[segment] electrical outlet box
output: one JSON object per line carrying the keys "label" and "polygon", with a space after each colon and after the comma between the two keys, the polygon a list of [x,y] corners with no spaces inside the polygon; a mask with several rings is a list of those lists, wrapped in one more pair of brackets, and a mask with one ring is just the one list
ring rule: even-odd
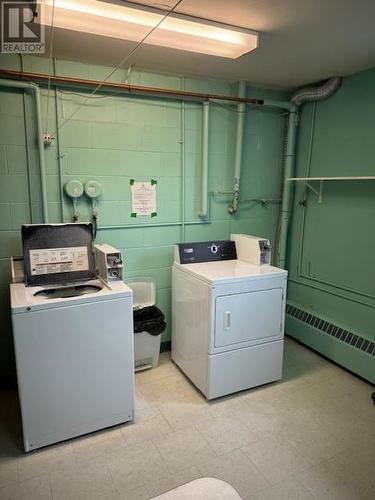
{"label": "electrical outlet box", "polygon": [[52,134],[46,133],[44,134],[43,135],[43,141],[45,146],[49,146],[55,138]]}

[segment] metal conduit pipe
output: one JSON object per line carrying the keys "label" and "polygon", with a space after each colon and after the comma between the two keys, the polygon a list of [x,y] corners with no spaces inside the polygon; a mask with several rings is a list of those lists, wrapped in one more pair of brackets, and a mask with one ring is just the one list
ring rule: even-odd
{"label": "metal conduit pipe", "polygon": [[284,171],[282,202],[279,220],[279,225],[278,238],[276,244],[276,263],[278,267],[286,268],[286,259],[287,241],[290,217],[292,208],[292,202],[293,184],[287,179],[294,176],[295,165],[296,143],[298,124],[298,107],[307,102],[323,100],[334,94],[340,86],[342,81],[342,77],[334,77],[329,79],[321,85],[314,87],[306,87],[295,92],[290,100],[290,104],[284,161],[285,166]]}
{"label": "metal conduit pipe", "polygon": [[23,82],[4,79],[0,79],[0,87],[17,88],[24,90],[33,92],[35,101],[37,144],[38,148],[39,162],[40,176],[41,188],[42,210],[43,222],[48,222],[48,202],[47,197],[46,174],[44,152],[43,136],[41,115],[40,92],[39,86],[31,82]]}
{"label": "metal conduit pipe", "polygon": [[208,211],[208,162],[209,140],[209,101],[205,101],[203,104],[202,139],[202,168],[201,191],[201,211],[198,215],[203,219],[207,218]]}
{"label": "metal conduit pipe", "polygon": [[66,87],[74,87],[79,86],[83,88],[90,89],[95,88],[100,85],[100,91],[104,92],[116,90],[116,92],[131,95],[136,95],[153,96],[173,99],[178,100],[183,99],[189,101],[193,101],[200,102],[210,100],[228,101],[234,104],[240,102],[261,106],[264,104],[264,100],[256,98],[242,98],[235,96],[221,95],[166,88],[152,87],[111,82],[103,82],[99,80],[95,80],[39,73],[0,69],[0,78],[17,78],[21,80],[26,79],[29,81],[34,80],[39,83],[50,84],[51,86]]}
{"label": "metal conduit pipe", "polygon": [[[235,160],[233,183],[233,197],[231,205],[228,206],[228,212],[231,214],[235,214],[237,212],[239,200],[240,192],[240,180],[242,156],[243,135],[245,119],[246,108],[246,104],[244,102],[240,102],[237,107],[238,116],[237,119],[236,144],[235,155]],[[244,99],[246,96],[246,81],[239,81],[238,98]]]}

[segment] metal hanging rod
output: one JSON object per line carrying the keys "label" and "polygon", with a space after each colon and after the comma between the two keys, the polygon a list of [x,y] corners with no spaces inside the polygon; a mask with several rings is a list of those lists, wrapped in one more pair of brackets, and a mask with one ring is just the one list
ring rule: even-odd
{"label": "metal hanging rod", "polygon": [[234,96],[211,94],[189,91],[145,86],[111,82],[103,82],[96,80],[77,78],[62,76],[49,76],[49,74],[0,69],[0,77],[21,80],[33,81],[43,84],[47,84],[50,79],[50,85],[59,86],[72,86],[77,85],[90,88],[101,85],[101,90],[114,90],[128,94],[141,95],[151,95],[176,99],[183,99],[195,101],[199,101],[216,100],[237,103],[246,103],[262,107],[265,103],[263,99],[251,98],[242,98]]}

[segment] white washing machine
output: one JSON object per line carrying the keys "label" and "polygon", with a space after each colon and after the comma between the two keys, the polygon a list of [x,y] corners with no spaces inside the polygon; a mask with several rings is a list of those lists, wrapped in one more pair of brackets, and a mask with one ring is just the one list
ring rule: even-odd
{"label": "white washing machine", "polygon": [[[231,235],[231,241],[180,244],[176,247],[172,278],[172,359],[204,395],[209,399],[215,398],[281,379],[283,353],[287,271],[262,263],[269,260],[263,256],[270,252],[267,240],[251,238],[245,235]],[[258,246],[259,252],[254,256],[254,241]]]}
{"label": "white washing machine", "polygon": [[20,265],[13,269],[13,280],[18,281],[11,284],[11,305],[18,384],[21,408],[25,452],[47,445],[128,421],[133,419],[134,403],[134,367],[132,290],[119,280],[106,283],[96,276],[95,260],[92,245],[92,229],[90,224],[36,225],[23,226],[23,236],[25,280],[20,279]]}

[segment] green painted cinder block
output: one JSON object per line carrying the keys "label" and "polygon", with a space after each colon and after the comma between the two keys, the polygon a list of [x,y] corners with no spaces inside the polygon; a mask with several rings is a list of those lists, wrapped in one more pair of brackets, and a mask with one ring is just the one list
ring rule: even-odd
{"label": "green painted cinder block", "polygon": [[28,199],[28,181],[26,176],[20,174],[18,175],[4,175],[0,176],[0,201],[5,202],[23,202]]}
{"label": "green painted cinder block", "polygon": [[7,258],[14,255],[22,255],[22,249],[20,233],[19,231],[0,231],[0,259]]}
{"label": "green painted cinder block", "polygon": [[[49,220],[52,223],[59,223],[62,221],[62,217],[61,206],[60,202],[48,202],[48,206]],[[36,222],[38,221],[34,221],[32,222]]]}
{"label": "green painted cinder block", "polygon": [[[127,99],[121,98],[116,99],[115,104],[115,121],[121,123],[126,123],[132,125],[143,126],[143,125],[147,126],[152,125],[158,127],[165,122],[164,103],[158,100],[143,100],[132,97]],[[175,122],[170,124],[175,126]]]}
{"label": "green painted cinder block", "polygon": [[20,70],[20,59],[18,55],[2,54],[0,54],[0,64],[1,68],[15,70]]}
{"label": "green painted cinder block", "polygon": [[128,268],[133,270],[158,268],[171,266],[173,262],[173,246],[163,246],[165,247],[143,248],[134,248],[124,249],[124,255]]}
{"label": "green painted cinder block", "polygon": [[[3,115],[0,124],[0,144],[11,145],[25,145],[25,131],[24,118],[21,116]],[[6,96],[2,98],[6,98]],[[0,98],[1,100],[1,93]]]}
{"label": "green painted cinder block", "polygon": [[24,114],[23,91],[21,90],[1,87],[0,92],[3,97],[0,101],[0,114],[5,115],[21,117],[23,121]]}
{"label": "green painted cinder block", "polygon": [[144,71],[138,73],[138,77],[137,79],[140,85],[161,87],[170,88],[180,88],[181,82],[180,77],[176,75],[160,74]]}
{"label": "green painted cinder block", "polygon": [[95,122],[91,124],[92,130],[92,143],[94,148],[105,148],[137,150],[141,149],[141,142],[140,129],[129,124],[107,123],[101,123]]}
{"label": "green painted cinder block", "polygon": [[64,147],[70,147],[91,148],[93,144],[92,143],[92,128],[91,124],[84,121],[80,121],[72,119],[65,124],[61,129],[60,133],[60,137],[62,154],[64,154]]}
{"label": "green painted cinder block", "polygon": [[186,226],[185,230],[186,238],[185,236],[186,241],[197,241],[220,240],[229,239],[229,221],[216,221],[211,224],[203,225],[196,225]]}
{"label": "green painted cinder block", "polygon": [[[11,218],[10,205],[9,203],[0,203],[0,231],[9,230],[12,228]],[[0,178],[0,183],[1,181],[1,176]]]}
{"label": "green painted cinder block", "polygon": [[[375,234],[372,229],[374,220],[373,181],[339,182],[324,183],[323,202],[319,204],[315,195],[304,191],[304,185],[296,186],[294,207],[289,242],[289,262],[290,278],[288,295],[290,301],[298,303],[305,309],[327,317],[330,321],[373,341],[375,340],[375,274],[374,267],[368,264],[372,262]],[[354,176],[375,175],[375,168],[373,160],[373,138],[375,131],[374,113],[375,109],[374,93],[375,69],[344,78],[342,86],[335,95],[316,104],[304,105],[300,114],[300,127],[297,151],[296,176]],[[364,377],[369,378],[359,364],[368,362],[365,354],[358,354],[356,349],[334,340],[324,338],[314,332],[314,341],[320,352]],[[308,344],[309,338],[303,326],[296,321],[293,325],[293,334]],[[315,124],[312,129],[312,119],[315,107]],[[306,199],[306,209],[298,203]]]}
{"label": "green painted cinder block", "polygon": [[[165,126],[170,127],[181,128],[182,117],[181,116],[181,103],[175,103],[171,101],[166,101],[163,106],[164,118],[164,122]],[[185,123],[186,125],[186,118]]]}
{"label": "green painted cinder block", "polygon": [[1,258],[0,261],[0,285],[4,286],[8,286],[10,282],[11,276],[11,269],[10,259],[8,258]]}
{"label": "green painted cinder block", "polygon": [[144,230],[144,238],[143,242],[144,246],[152,246],[173,245],[179,242],[180,234],[180,230],[179,226],[172,226],[168,227],[151,227]]}
{"label": "green painted cinder block", "polygon": [[11,229],[20,231],[23,224],[31,223],[30,204],[28,203],[11,203],[10,205],[11,225]]}
{"label": "green painted cinder block", "polygon": [[[107,243],[117,248],[137,248],[143,246],[144,229],[136,228],[126,228],[118,230],[99,230],[98,232],[96,241],[99,243]],[[128,267],[126,263],[126,268]]]}
{"label": "green painted cinder block", "polygon": [[173,152],[175,153],[180,151],[181,147],[180,143],[181,139],[180,129],[173,127],[147,126],[142,127],[140,131],[141,139],[141,149],[144,151]]}
{"label": "green painted cinder block", "polygon": [[22,146],[16,145],[5,145],[6,155],[7,173],[12,174],[27,174],[27,161],[26,148],[23,144]]}
{"label": "green painted cinder block", "polygon": [[49,60],[46,58],[39,57],[33,56],[28,56],[23,58],[23,61],[24,71],[36,72],[45,73],[49,74]]}
{"label": "green painted cinder block", "polygon": [[79,78],[89,79],[90,75],[90,65],[86,64],[82,64],[81,62],[72,61],[56,60],[55,64],[56,66],[56,74],[64,76],[69,76]]}
{"label": "green painted cinder block", "polygon": [[125,261],[125,281],[128,279],[142,278],[149,277],[154,279],[156,286],[157,290],[165,289],[166,288],[171,289],[171,267],[160,268],[156,269],[146,269],[135,271],[128,271]]}
{"label": "green painted cinder block", "polygon": [[[48,207],[50,222],[60,222],[62,218],[59,167],[63,184],[74,177],[84,182],[93,178],[102,184],[103,192],[97,208],[99,225],[124,225],[121,229],[99,229],[96,241],[109,243],[123,251],[126,276],[151,276],[157,281],[158,303],[166,314],[167,328],[162,340],[169,341],[171,333],[170,315],[171,277],[174,244],[181,241],[228,238],[232,228],[261,235],[274,233],[276,226],[275,210],[245,207],[232,217],[226,212],[230,197],[214,201],[213,223],[181,227],[182,162],[185,161],[185,219],[200,222],[202,153],[202,103],[185,103],[185,117],[182,123],[182,105],[177,101],[118,95],[92,99],[76,113],[78,106],[91,91],[71,88],[84,96],[51,91],[49,99],[49,116],[47,128],[57,133],[56,141],[45,150]],[[3,209],[0,219],[1,256],[5,259],[21,251],[19,232],[11,230],[31,220],[29,209],[29,188],[31,193],[33,222],[42,222],[39,162],[35,139],[35,110],[32,95],[25,96],[27,117],[23,116],[23,92],[13,92],[10,100],[6,101],[8,92],[0,91],[0,199]],[[277,153],[283,147],[279,116],[275,112],[263,119],[259,110],[250,110],[245,127],[244,156],[241,174],[243,181],[241,189],[247,197],[256,192],[260,196],[279,195],[278,186],[280,164],[277,160]],[[209,190],[226,190],[232,188],[237,113],[210,103],[209,163]],[[222,81],[157,74],[132,69],[129,83],[234,95],[238,86]],[[157,179],[157,217],[131,217],[129,179],[141,180]],[[111,71],[108,67],[56,60],[56,73],[61,75],[101,79]],[[25,70],[46,72],[46,59],[25,56]],[[77,201],[81,220],[90,220],[91,207],[85,197]],[[71,221],[73,212],[71,202],[63,195],[64,221]],[[11,56],[6,62],[0,54],[0,66],[19,68],[19,59]],[[125,81],[127,71],[125,67],[112,76],[111,81]],[[41,103],[44,123],[47,104],[47,91],[43,88]],[[169,227],[145,226],[159,223],[176,223]],[[266,91],[269,97],[283,95],[279,92]],[[76,114],[58,129],[57,121],[61,125],[72,113]],[[28,162],[26,158],[25,122],[27,134]],[[13,359],[7,346],[5,358]],[[58,121],[55,115],[56,99],[59,112]],[[264,183],[253,181],[257,177],[264,178]],[[27,166],[31,177],[28,185]],[[9,318],[9,304],[5,313]],[[182,137],[182,125],[186,133]],[[61,156],[58,160],[58,144]]]}
{"label": "green painted cinder block", "polygon": [[[8,173],[7,158],[6,149],[6,145],[0,145],[0,175],[4,175]],[[25,168],[25,165],[22,167]]]}
{"label": "green painted cinder block", "polygon": [[79,95],[73,94],[68,91],[58,91],[59,98],[61,103],[64,118],[67,118],[74,113],[74,120],[93,122],[91,121],[100,122],[116,122],[116,106],[113,99],[110,100],[98,98],[89,98],[91,91],[83,92]]}
{"label": "green painted cinder block", "polygon": [[126,166],[128,163],[128,152],[124,152],[120,150],[104,149],[70,148],[65,148],[64,151],[66,161],[63,170],[64,174],[68,176],[83,176],[87,177],[105,175],[112,176],[123,175],[126,171]]}
{"label": "green painted cinder block", "polygon": [[215,79],[205,79],[190,77],[185,77],[184,80],[184,89],[197,92],[210,93],[229,95],[229,83]]}

